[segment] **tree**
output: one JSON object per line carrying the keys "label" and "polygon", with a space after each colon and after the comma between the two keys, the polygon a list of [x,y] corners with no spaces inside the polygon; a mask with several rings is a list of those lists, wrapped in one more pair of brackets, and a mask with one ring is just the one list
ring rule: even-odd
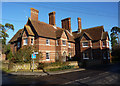
{"label": "tree", "polygon": [[111,32],[111,38],[112,48],[117,42],[116,43],[117,40],[115,39],[118,39],[118,46],[119,44],[119,36],[118,36],[120,32],[120,28],[115,26],[115,28],[114,26],[111,30],[112,34]]}
{"label": "tree", "polygon": [[[120,53],[119,55],[120,51],[119,38],[119,36],[118,36],[120,32],[120,28],[118,27],[113,27],[111,30],[111,35],[110,33],[111,39],[112,51],[111,55],[113,56],[112,60],[117,61],[119,60],[120,62]],[[118,43],[117,41],[118,38]]]}
{"label": "tree", "polygon": [[6,38],[10,36],[7,34],[8,29],[9,30],[10,29],[14,31],[14,27],[13,24],[6,23],[5,25],[0,24],[0,39],[2,39],[2,49],[3,53],[5,53],[4,48],[5,50],[6,42]]}
{"label": "tree", "polygon": [[[34,51],[37,52],[37,50],[35,46],[25,45],[27,46],[24,46],[18,50],[15,54],[13,59],[11,60],[14,62],[26,62],[31,63],[32,59],[31,58],[31,53],[32,55]],[[42,52],[40,52],[37,54],[37,58],[35,60],[37,63],[42,57],[43,59],[43,55]]]}

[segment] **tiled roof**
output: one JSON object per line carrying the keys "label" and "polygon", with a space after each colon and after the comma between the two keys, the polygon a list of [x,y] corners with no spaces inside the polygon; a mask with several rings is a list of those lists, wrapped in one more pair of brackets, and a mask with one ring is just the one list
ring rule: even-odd
{"label": "tiled roof", "polygon": [[57,27],[54,27],[54,26],[43,22],[37,21],[32,20],[29,18],[34,28],[38,34],[40,36],[52,38],[57,39],[55,38],[60,38],[64,30],[65,31],[66,31],[66,33],[68,37],[68,41],[70,41],[74,42],[74,39],[72,35],[71,37],[71,34],[65,30],[65,29]]}
{"label": "tiled roof", "polygon": [[102,36],[102,40],[108,39],[107,38],[107,36],[109,40],[108,32],[103,32]]}
{"label": "tiled roof", "polygon": [[48,24],[43,22],[37,21],[32,20],[29,18],[34,28],[39,36],[48,37],[50,38],[54,38],[55,40],[56,36],[56,30],[58,30],[54,28],[53,25]]}
{"label": "tiled roof", "polygon": [[99,27],[95,27],[86,29],[82,29],[82,31],[83,32],[79,33],[76,31],[77,32],[73,32],[73,34],[75,39],[81,36],[81,34],[82,33],[86,32],[88,36],[92,38],[92,40],[100,40],[102,36],[102,31],[104,31],[104,30],[103,26],[97,26]]}
{"label": "tiled roof", "polygon": [[12,42],[17,41],[17,39],[21,36],[23,29],[20,29],[12,38],[9,42],[9,43]]}

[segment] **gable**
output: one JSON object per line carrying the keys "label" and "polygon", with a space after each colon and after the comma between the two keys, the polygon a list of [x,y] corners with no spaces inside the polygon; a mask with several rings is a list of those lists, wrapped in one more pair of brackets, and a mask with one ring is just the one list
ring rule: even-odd
{"label": "gable", "polygon": [[67,39],[67,36],[65,32],[63,30],[62,36],[61,34],[61,39]]}
{"label": "gable", "polygon": [[76,39],[80,37],[81,37],[82,33],[84,33],[84,32],[88,34],[89,34],[89,35],[92,39],[93,40],[101,40],[102,34],[104,31],[104,27],[103,26],[100,26],[91,28],[86,29],[82,29],[82,32],[81,33],[75,32],[73,32],[73,34],[75,38]]}
{"label": "gable", "polygon": [[11,39],[9,42],[10,43],[18,40],[19,37],[21,37],[23,30],[24,29],[20,29]]}
{"label": "gable", "polygon": [[25,28],[22,34],[22,37],[28,37],[28,33],[26,29]]}
{"label": "gable", "polygon": [[83,41],[87,40],[91,40],[85,33],[81,36],[80,40]]}

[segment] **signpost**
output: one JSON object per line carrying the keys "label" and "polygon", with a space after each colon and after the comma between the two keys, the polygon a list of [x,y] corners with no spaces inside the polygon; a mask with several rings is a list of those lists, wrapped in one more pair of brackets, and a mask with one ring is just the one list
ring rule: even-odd
{"label": "signpost", "polygon": [[33,64],[33,73],[34,71],[34,59],[36,58],[36,54],[32,54]]}

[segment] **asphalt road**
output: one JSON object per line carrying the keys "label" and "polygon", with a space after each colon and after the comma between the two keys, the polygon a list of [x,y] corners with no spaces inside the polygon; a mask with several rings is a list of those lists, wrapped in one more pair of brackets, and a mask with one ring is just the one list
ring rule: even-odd
{"label": "asphalt road", "polygon": [[82,71],[73,72],[61,74],[54,75],[40,76],[17,76],[3,73],[2,76],[2,84],[3,86],[6,85],[27,85],[31,86],[42,85],[51,85],[55,84],[64,85],[72,84],[84,86],[94,85],[98,84],[96,85],[112,85],[110,86],[116,85],[120,86],[120,64],[112,64],[108,65],[105,65],[97,66],[86,68],[86,70]]}

